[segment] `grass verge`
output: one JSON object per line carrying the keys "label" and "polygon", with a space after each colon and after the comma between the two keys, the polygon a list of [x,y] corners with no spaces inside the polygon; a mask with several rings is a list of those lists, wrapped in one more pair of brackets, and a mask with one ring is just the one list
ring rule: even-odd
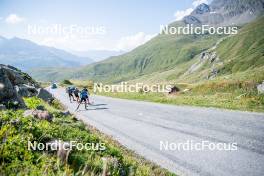
{"label": "grass verge", "polygon": [[[31,116],[23,117],[24,110],[8,110],[0,112],[0,141],[0,175],[100,175],[104,172],[108,175],[163,175],[165,176],[173,174],[162,168],[137,156],[132,152],[126,149],[110,138],[91,127],[87,127],[84,123],[78,120],[72,115],[63,115],[61,112],[61,105],[57,102],[51,106],[39,99],[33,97],[24,99],[29,109],[34,109],[40,105],[45,107],[53,116],[53,120],[51,122],[35,118]],[[49,151],[28,150],[28,141],[36,141],[39,143],[45,143],[54,139],[59,139],[63,141],[77,141],[82,144],[91,143],[97,144],[100,143],[104,143],[107,149],[103,150],[79,150],[73,149],[70,153],[66,162],[63,162],[57,158],[56,153]],[[104,169],[104,162],[106,159],[108,163]]]}
{"label": "grass verge", "polygon": [[160,103],[180,105],[186,105],[206,107],[212,107],[228,109],[246,111],[264,112],[264,95],[258,94],[256,87],[258,83],[254,81],[225,80],[217,81],[209,81],[205,83],[195,84],[181,84],[184,86],[176,85],[182,89],[180,90],[188,89],[188,91],[170,95],[166,93],[118,93],[116,92],[100,93],[100,95],[113,97],[118,98],[137,100],[148,101]]}

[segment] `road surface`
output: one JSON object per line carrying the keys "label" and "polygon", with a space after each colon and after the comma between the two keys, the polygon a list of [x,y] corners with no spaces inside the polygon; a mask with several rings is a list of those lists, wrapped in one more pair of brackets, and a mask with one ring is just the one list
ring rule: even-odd
{"label": "road surface", "polygon": [[64,89],[55,89],[50,91],[53,95],[69,108],[70,111],[75,113],[78,118],[95,127],[106,134],[110,135],[115,139],[128,148],[163,167],[179,175],[214,175],[251,176],[256,175],[260,176],[264,175],[264,113],[253,113],[223,110],[212,108],[203,108],[184,106],[179,106],[169,105],[147,102],[118,99],[100,96],[92,96],[90,100],[94,101],[94,106],[89,106],[88,110],[84,110],[84,105],[81,106],[79,111],[75,112],[77,105],[76,103],[70,103]]}

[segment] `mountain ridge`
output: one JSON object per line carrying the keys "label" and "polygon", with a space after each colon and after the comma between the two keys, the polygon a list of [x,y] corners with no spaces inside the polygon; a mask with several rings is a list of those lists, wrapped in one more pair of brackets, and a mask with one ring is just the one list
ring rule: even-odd
{"label": "mountain ridge", "polygon": [[80,57],[86,57],[91,58],[95,61],[98,62],[113,56],[117,56],[125,53],[125,51],[106,50],[92,50],[80,51],[76,51],[73,50],[69,52]]}
{"label": "mountain ridge", "polygon": [[203,3],[199,5],[195,8],[191,14],[183,18],[183,21],[187,24],[195,24],[202,25],[200,24],[219,25],[225,26],[232,25],[239,25],[247,23],[255,19],[262,14],[263,14],[264,8],[264,0],[214,0],[208,5],[204,3]]}
{"label": "mountain ridge", "polygon": [[23,70],[28,70],[32,68],[53,67],[67,67],[80,66],[86,64],[92,63],[93,61],[91,59],[77,56],[63,50],[52,47],[45,46],[37,44],[29,40],[16,37],[10,39],[0,36],[0,62],[4,64],[12,65],[19,68]]}

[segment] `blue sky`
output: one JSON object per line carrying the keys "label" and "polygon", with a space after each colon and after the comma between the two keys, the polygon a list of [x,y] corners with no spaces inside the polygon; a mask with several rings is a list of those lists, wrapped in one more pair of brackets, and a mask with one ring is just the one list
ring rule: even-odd
{"label": "blue sky", "polygon": [[[160,25],[167,24],[173,21],[178,20],[183,16],[188,13],[200,3],[208,1],[204,0],[118,0],[47,0],[43,1],[27,0],[0,0],[0,35],[10,38],[15,36],[31,40],[40,44],[52,46],[69,50],[89,50],[93,49],[114,50],[130,50],[150,39],[158,33]],[[97,32],[85,34],[85,38],[77,32],[70,36],[64,34],[50,33],[33,34],[29,32],[29,26],[42,28],[54,27],[54,25],[60,25],[64,28],[68,28],[73,25],[83,28],[87,27],[95,29],[102,28],[104,32],[99,34]]]}

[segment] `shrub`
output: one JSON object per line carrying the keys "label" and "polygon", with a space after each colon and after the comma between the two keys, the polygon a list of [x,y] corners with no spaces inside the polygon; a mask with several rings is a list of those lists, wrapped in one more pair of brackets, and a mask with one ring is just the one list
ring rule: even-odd
{"label": "shrub", "polygon": [[62,84],[70,85],[74,84],[69,80],[64,80],[63,79]]}

